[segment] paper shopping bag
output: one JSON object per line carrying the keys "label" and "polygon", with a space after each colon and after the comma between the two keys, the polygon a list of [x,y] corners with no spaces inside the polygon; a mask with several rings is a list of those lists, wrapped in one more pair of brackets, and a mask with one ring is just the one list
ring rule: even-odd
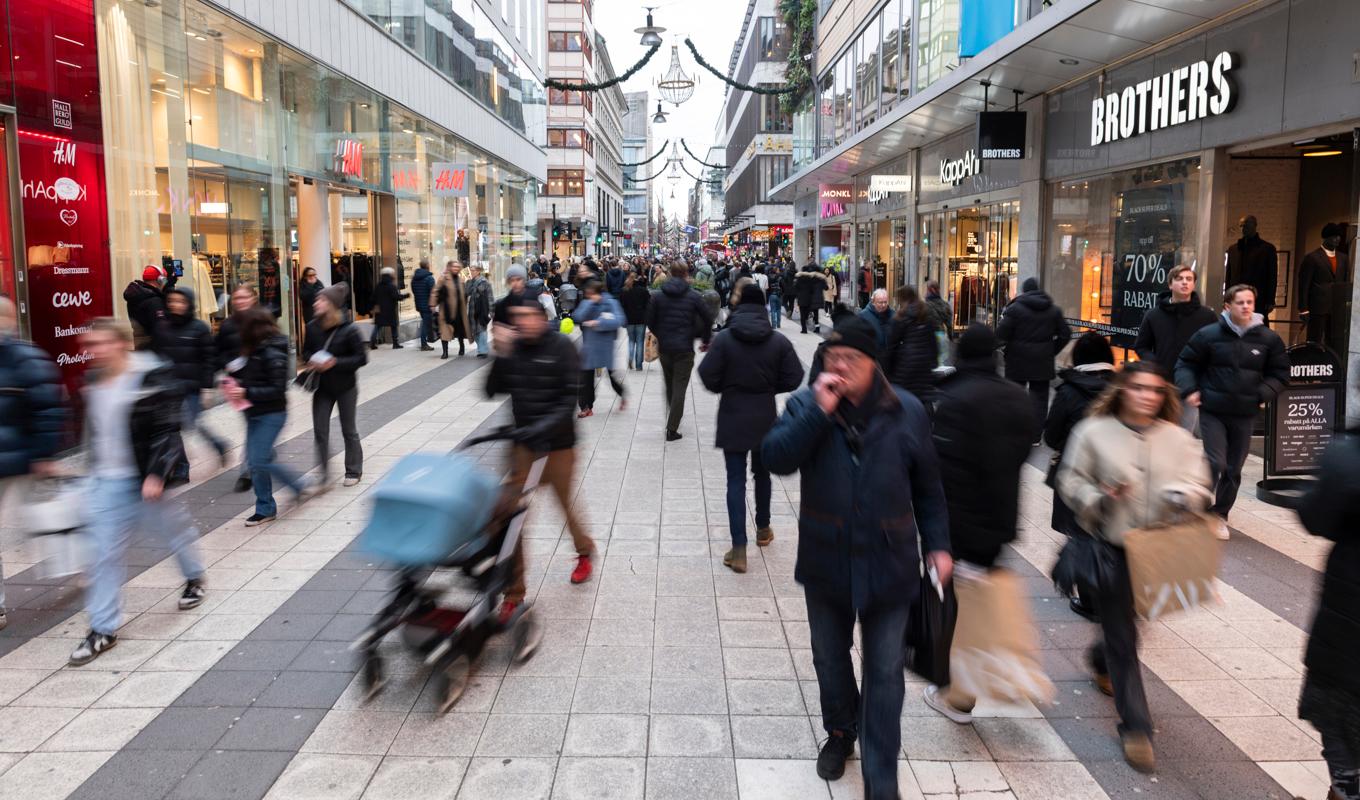
{"label": "paper shopping bag", "polygon": [[985,571],[956,570],[953,584],[959,607],[950,658],[950,674],[952,687],[972,696],[1014,703],[1023,700],[1045,703],[1053,700],[1054,688],[1039,662],[1038,633],[1030,616],[1027,597],[1019,577],[1006,569],[994,569]]}
{"label": "paper shopping bag", "polygon": [[1130,530],[1123,535],[1136,613],[1149,622],[1171,612],[1193,609],[1218,599],[1215,581],[1221,557],[1221,545],[1214,535],[1211,520],[1194,514],[1185,521],[1170,525]]}
{"label": "paper shopping bag", "polygon": [[650,363],[658,360],[660,355],[659,346],[659,342],[656,336],[650,330],[646,332],[644,343],[644,361]]}

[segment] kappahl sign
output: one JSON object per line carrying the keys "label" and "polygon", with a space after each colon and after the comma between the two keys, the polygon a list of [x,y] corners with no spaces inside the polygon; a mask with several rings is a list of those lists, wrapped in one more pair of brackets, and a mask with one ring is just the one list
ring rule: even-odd
{"label": "kappahl sign", "polygon": [[1233,52],[1219,52],[1212,60],[1201,60],[1092,100],[1090,144],[1094,146],[1130,138],[1137,135],[1231,112],[1237,99],[1235,86],[1229,74],[1239,63]]}
{"label": "kappahl sign", "polygon": [[960,185],[967,178],[979,174],[981,167],[981,163],[977,157],[975,150],[970,148],[960,158],[954,159],[941,158],[939,165],[939,179],[941,184],[956,186]]}

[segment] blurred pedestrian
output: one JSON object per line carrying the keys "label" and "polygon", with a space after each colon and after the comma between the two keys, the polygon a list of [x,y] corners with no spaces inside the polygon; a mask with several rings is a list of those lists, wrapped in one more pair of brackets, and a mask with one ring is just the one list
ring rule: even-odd
{"label": "blurred pedestrian", "polygon": [[697,338],[702,341],[702,348],[706,350],[711,339],[714,319],[697,292],[689,286],[686,266],[681,262],[675,262],[670,269],[670,277],[652,298],[647,308],[647,327],[657,339],[667,406],[666,442],[682,439],[679,430],[694,362],[693,342]]}
{"label": "blurred pedestrian", "polygon": [[628,340],[628,369],[643,369],[646,329],[646,314],[651,295],[644,278],[638,272],[630,272],[626,279],[620,302],[625,314]]}
{"label": "blurred pedestrian", "polygon": [[[137,525],[166,539],[185,581],[177,604],[182,611],[199,606],[206,595],[203,566],[196,551],[197,530],[184,507],[164,495],[166,490],[188,482],[189,466],[179,433],[181,394],[168,363],[148,353],[133,353],[133,334],[125,324],[111,318],[98,318],[90,322],[80,341],[90,358],[85,400],[89,481],[85,510],[96,555],[87,573],[86,607],[91,629],[69,656],[71,666],[86,665],[117,644],[116,633],[121,624],[120,594],[125,575],[125,551],[133,529]],[[272,314],[261,308],[256,312],[272,323]]]}
{"label": "blurred pedestrian", "polygon": [[454,339],[458,340],[459,356],[465,355],[465,340],[470,338],[467,320],[468,298],[461,276],[462,265],[454,261],[449,261],[440,277],[430,298],[430,303],[438,315],[438,329],[442,350],[441,359],[447,359],[449,355],[449,343]]}
{"label": "blurred pedestrian", "polygon": [[1125,758],[1134,769],[1150,773],[1156,765],[1150,736],[1153,730],[1138,659],[1133,594],[1124,548],[1124,534],[1131,529],[1173,523],[1187,511],[1201,512],[1211,498],[1209,474],[1199,443],[1180,426],[1179,396],[1154,363],[1136,362],[1124,366],[1069,437],[1057,478],[1059,492],[1083,528],[1101,541],[1102,557],[1097,592],[1102,638],[1088,653],[1097,688],[1114,699],[1120,722],[1118,729]]}
{"label": "blurred pedestrian", "polygon": [[480,264],[473,264],[469,268],[470,275],[465,287],[467,296],[467,310],[466,323],[468,327],[467,331],[469,338],[474,339],[477,347],[477,358],[487,359],[491,351],[488,341],[488,327],[491,320],[494,301],[493,292],[490,282],[483,274],[483,270]]}
{"label": "blurred pedestrian", "polygon": [[156,330],[166,313],[164,298],[164,292],[175,285],[176,280],[174,276],[168,276],[164,268],[156,265],[148,265],[143,270],[141,279],[130,282],[123,294],[129,317],[133,324],[134,338],[138,349],[149,348]]}
{"label": "blurred pedestrian", "polygon": [[944,331],[948,339],[954,339],[953,313],[949,303],[941,296],[939,284],[934,279],[926,282],[926,296],[925,301],[937,329]]}
{"label": "blurred pedestrian", "polygon": [[826,287],[826,276],[818,268],[815,262],[804,266],[796,275],[796,292],[800,315],[801,333],[806,334],[808,317],[812,318],[814,332],[820,332],[819,313],[824,301],[824,294]]}
{"label": "blurred pedestrian", "polygon": [[1289,381],[1289,361],[1282,339],[1264,324],[1263,316],[1254,311],[1256,289],[1243,284],[1230,287],[1225,294],[1223,311],[1216,323],[1205,327],[1193,334],[1180,354],[1175,370],[1175,381],[1186,403],[1200,409],[1199,429],[1215,489],[1212,511],[1219,517],[1216,533],[1221,540],[1229,539],[1228,516],[1236,500],[1250,444],[1255,419],[1261,405],[1270,401]]}
{"label": "blurred pedestrian", "polygon": [[592,417],[595,398],[595,374],[598,369],[604,370],[616,395],[620,398],[619,411],[627,409],[626,393],[623,382],[614,369],[617,334],[625,321],[623,309],[613,295],[605,294],[599,280],[586,281],[583,290],[585,298],[573,317],[582,330],[581,351],[581,374],[579,380],[579,418]]}
{"label": "blurred pedestrian", "polygon": [[340,283],[321,291],[315,300],[314,319],[306,327],[302,354],[303,370],[317,372],[312,399],[312,415],[314,442],[319,470],[318,484],[324,486],[328,483],[330,420],[332,411],[337,408],[345,452],[344,486],[353,486],[361,480],[363,472],[363,451],[356,421],[358,394],[357,371],[369,361],[361,335],[344,310],[348,293],[348,284]]}
{"label": "blurred pedestrian", "polygon": [[[233,290],[230,296],[231,315],[223,320],[214,339],[214,348],[216,356],[215,371],[225,371],[227,364],[240,355],[241,343],[239,323],[241,313],[258,305],[258,290],[250,283],[239,283]],[[248,459],[243,455],[237,479],[233,487],[233,492],[238,493],[250,491],[252,487],[251,471]]]}
{"label": "blurred pedestrian", "polygon": [[218,356],[211,331],[207,323],[197,318],[195,311],[195,294],[188,287],[175,287],[165,293],[166,315],[154,331],[153,350],[170,362],[175,389],[181,394],[181,431],[196,430],[213,448],[224,468],[228,444],[200,421],[203,408],[202,393],[213,389]]}
{"label": "blurred pedestrian", "polygon": [[756,544],[763,547],[775,539],[771,524],[772,481],[760,455],[760,443],[776,419],[775,395],[798,389],[805,373],[790,341],[773,330],[766,315],[766,299],[757,285],[746,284],[727,327],[717,335],[697,370],[707,390],[720,394],[715,446],[723,451],[727,478],[727,507],[732,547],[724,557],[724,564],[737,573],[746,573],[746,473],[748,459],[755,486]]}
{"label": "blurred pedestrian", "polygon": [[[761,447],[763,463],[776,475],[800,473],[799,543],[794,577],[804,587],[814,666],[818,682],[823,725],[828,734],[817,759],[817,774],[826,781],[839,779],[859,737],[865,800],[897,800],[905,666],[904,637],[921,578],[917,544],[944,584],[952,574],[946,505],[928,418],[918,399],[889,385],[877,367],[877,345],[873,330],[866,321],[849,314],[837,323],[824,351],[824,370],[811,386],[794,393]],[[861,692],[851,654],[857,618],[859,622]]]}
{"label": "blurred pedestrian", "polygon": [[997,328],[997,336],[1004,346],[1005,377],[1025,386],[1029,392],[1037,425],[1042,426],[1047,416],[1051,380],[1055,377],[1055,356],[1067,346],[1071,338],[1071,330],[1065,321],[1062,310],[1040,289],[1037,279],[1027,278],[1022,285],[1022,293],[1007,305]]}
{"label": "blurred pedestrian", "polygon": [[928,414],[933,414],[933,406],[936,389],[936,376],[934,372],[939,362],[939,341],[936,335],[936,328],[925,305],[911,286],[902,286],[897,291],[898,308],[887,334],[887,349],[883,352],[882,365],[889,382],[910,392],[922,403]]}
{"label": "blurred pedestrian", "polygon": [[409,297],[409,293],[401,292],[397,286],[395,269],[385,266],[381,271],[381,276],[379,282],[373,291],[371,315],[372,319],[372,332],[369,344],[371,349],[377,349],[380,332],[385,327],[390,329],[393,343],[392,349],[402,349],[399,328],[400,321],[399,312],[399,303]]}
{"label": "blurred pedestrian", "polygon": [[429,259],[421,258],[411,280],[411,292],[413,301],[421,317],[420,336],[420,351],[433,351],[431,344],[435,339],[434,312],[431,296],[435,286],[435,278],[430,268]]}
{"label": "blurred pedestrian", "polygon": [[885,352],[888,345],[888,334],[893,322],[893,314],[890,304],[890,299],[886,290],[880,288],[866,295],[866,304],[859,313],[862,318],[869,322],[876,332],[880,352]]}

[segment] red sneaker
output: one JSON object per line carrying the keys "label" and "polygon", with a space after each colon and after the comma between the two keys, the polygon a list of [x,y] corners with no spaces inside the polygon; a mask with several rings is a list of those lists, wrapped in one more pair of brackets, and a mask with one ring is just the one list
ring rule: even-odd
{"label": "red sneaker", "polygon": [[590,579],[593,570],[592,563],[592,557],[589,555],[579,555],[578,562],[570,577],[571,583],[576,584],[583,583]]}
{"label": "red sneaker", "polygon": [[498,620],[501,626],[508,626],[520,603],[508,600],[505,600],[500,607],[498,614]]}

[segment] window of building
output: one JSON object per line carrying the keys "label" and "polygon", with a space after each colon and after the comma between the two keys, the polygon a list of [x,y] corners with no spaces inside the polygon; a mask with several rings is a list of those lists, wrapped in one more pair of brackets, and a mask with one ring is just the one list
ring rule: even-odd
{"label": "window of building", "polygon": [[856,44],[856,97],[857,117],[855,130],[863,129],[877,120],[879,111],[880,80],[878,55],[880,42],[879,29],[879,20],[875,19],[860,35]]}
{"label": "window of building", "polygon": [[582,149],[593,154],[593,137],[583,129],[575,128],[552,128],[547,131],[549,147],[576,149]]}
{"label": "window of building", "polygon": [[549,31],[548,36],[548,48],[550,52],[584,52],[588,46],[588,42],[583,32],[563,31]]}
{"label": "window of building", "polygon": [[919,11],[920,29],[919,33],[917,91],[922,90],[958,65],[960,14],[960,0],[920,0]]}
{"label": "window of building", "polygon": [[588,111],[593,111],[593,98],[591,93],[574,90],[550,89],[548,91],[548,101],[550,105],[557,105],[576,106],[585,105]]}
{"label": "window of building", "polygon": [[[761,132],[788,132],[792,130],[792,122],[791,115],[783,109],[782,95],[760,95],[761,113],[760,128]],[[761,86],[769,86],[767,83]]]}
{"label": "window of building", "polygon": [[584,195],[584,179],[583,170],[577,169],[549,169],[546,195],[553,196],[569,196],[580,197]]}

